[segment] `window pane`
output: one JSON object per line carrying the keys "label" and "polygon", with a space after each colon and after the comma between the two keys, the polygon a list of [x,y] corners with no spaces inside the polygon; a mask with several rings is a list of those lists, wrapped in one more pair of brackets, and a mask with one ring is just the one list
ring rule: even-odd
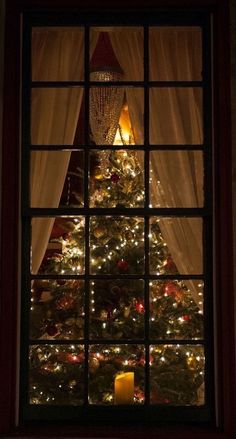
{"label": "window pane", "polygon": [[[82,108],[83,88],[79,87],[67,88],[33,88],[31,94],[31,143],[35,145],[72,145],[78,142],[78,125],[81,123],[79,118]],[[80,143],[84,143],[84,138],[80,139]]]}
{"label": "window pane", "polygon": [[90,81],[97,81],[112,80],[115,81],[139,81],[143,80],[143,29],[140,27],[125,27],[115,27],[91,28],[90,35]]}
{"label": "window pane", "polygon": [[150,281],[150,337],[158,339],[196,339],[203,338],[203,282],[198,280],[176,280]]}
{"label": "window pane", "polygon": [[165,218],[152,217],[150,221],[150,273],[159,275],[164,274],[202,274],[203,270],[202,229],[202,219],[200,218],[175,217]]}
{"label": "window pane", "polygon": [[64,217],[62,218],[32,218],[32,224],[31,247],[32,258],[31,265],[31,273],[58,274],[84,274],[84,217],[79,217],[75,218],[71,217]]}
{"label": "window pane", "polygon": [[144,401],[144,375],[145,351],[143,345],[93,345],[90,347],[89,362],[89,400],[90,404],[108,405],[115,404],[119,405],[124,404],[142,404]]}
{"label": "window pane", "polygon": [[151,404],[179,405],[204,405],[204,348],[201,346],[179,345],[175,346],[167,345],[154,345],[150,347],[150,374]]}
{"label": "window pane", "polygon": [[150,144],[194,144],[198,145],[203,143],[202,101],[202,88],[150,88],[150,104],[149,108],[150,116],[149,124],[150,134]]}
{"label": "window pane", "polygon": [[90,157],[90,207],[128,207],[144,207],[144,153],[128,149],[127,150],[95,150],[91,152]]}
{"label": "window pane", "polygon": [[82,207],[83,205],[84,162],[84,153],[81,151],[31,151],[31,168],[30,183],[31,207],[49,207],[49,208],[66,206],[71,207]]}
{"label": "window pane", "polygon": [[153,151],[150,154],[150,183],[149,187],[150,193],[150,202],[153,207],[203,207],[203,179],[204,175],[203,170],[203,156],[201,151]]}
{"label": "window pane", "polygon": [[30,331],[30,339],[80,339],[84,338],[84,282],[81,280],[73,280],[60,279],[56,280],[34,280],[32,284],[31,295]]}
{"label": "window pane", "polygon": [[90,270],[91,274],[138,274],[144,272],[144,222],[142,218],[138,217],[126,217],[122,216],[118,217],[101,216],[91,217],[90,228]]}
{"label": "window pane", "polygon": [[[121,144],[129,144],[129,140],[127,138],[127,134],[130,134],[133,138],[133,143],[143,145],[143,122],[144,100],[143,88],[126,88],[115,86],[111,87],[91,87],[89,99],[90,103],[90,126],[91,132],[90,143],[93,145],[108,145],[117,144],[116,140],[119,135],[118,130],[120,124],[121,132]],[[128,107],[131,125],[130,133],[127,133],[127,126],[122,126],[122,122],[121,118],[124,105]]]}
{"label": "window pane", "polygon": [[32,81],[78,81],[84,79],[84,32],[82,27],[35,27],[32,30],[32,49],[31,53],[32,59]]}
{"label": "window pane", "polygon": [[94,339],[100,338],[109,339],[131,339],[144,338],[144,282],[141,280],[98,280],[90,282],[90,337]]}
{"label": "window pane", "polygon": [[201,27],[180,27],[176,26],[172,27],[166,26],[164,27],[150,27],[149,34],[149,51],[150,73],[150,80],[163,81],[198,81],[202,80],[202,42]]}
{"label": "window pane", "polygon": [[83,390],[84,348],[80,345],[34,345],[30,347],[29,364],[30,369],[29,374],[29,394],[30,404],[57,405],[79,405],[83,403]]}

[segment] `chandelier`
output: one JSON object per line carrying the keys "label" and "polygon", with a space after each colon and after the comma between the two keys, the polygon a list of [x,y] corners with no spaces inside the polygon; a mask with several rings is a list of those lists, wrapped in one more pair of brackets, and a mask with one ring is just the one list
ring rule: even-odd
{"label": "chandelier", "polygon": [[[119,121],[123,101],[124,91],[123,87],[113,86],[105,86],[95,87],[91,86],[90,93],[90,127],[93,140],[96,145],[112,145],[114,141]],[[122,80],[123,72],[113,50],[109,36],[107,32],[101,32],[99,35],[97,44],[90,62],[90,80],[93,81],[105,82],[118,81]]]}

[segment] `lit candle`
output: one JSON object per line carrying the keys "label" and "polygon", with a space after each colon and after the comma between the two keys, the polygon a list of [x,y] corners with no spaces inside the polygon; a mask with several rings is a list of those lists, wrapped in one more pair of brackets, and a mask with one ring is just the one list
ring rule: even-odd
{"label": "lit candle", "polygon": [[122,373],[116,376],[115,381],[115,404],[133,404],[134,402],[134,372],[125,372],[127,373]]}

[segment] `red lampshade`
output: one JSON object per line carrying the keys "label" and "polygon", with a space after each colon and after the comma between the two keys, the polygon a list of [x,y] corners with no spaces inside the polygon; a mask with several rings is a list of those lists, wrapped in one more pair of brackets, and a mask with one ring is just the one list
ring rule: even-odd
{"label": "red lampshade", "polygon": [[96,46],[90,62],[90,72],[97,72],[97,71],[101,72],[105,71],[110,72],[114,72],[118,73],[122,75],[123,71],[117,59],[112,46],[109,36],[108,32],[100,32]]}

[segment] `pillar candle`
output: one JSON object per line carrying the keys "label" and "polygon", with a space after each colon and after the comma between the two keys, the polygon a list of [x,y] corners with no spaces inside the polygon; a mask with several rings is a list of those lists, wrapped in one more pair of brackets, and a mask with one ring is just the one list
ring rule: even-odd
{"label": "pillar candle", "polygon": [[116,376],[115,381],[115,404],[133,404],[134,402],[134,372],[125,372],[127,373],[122,373]]}

